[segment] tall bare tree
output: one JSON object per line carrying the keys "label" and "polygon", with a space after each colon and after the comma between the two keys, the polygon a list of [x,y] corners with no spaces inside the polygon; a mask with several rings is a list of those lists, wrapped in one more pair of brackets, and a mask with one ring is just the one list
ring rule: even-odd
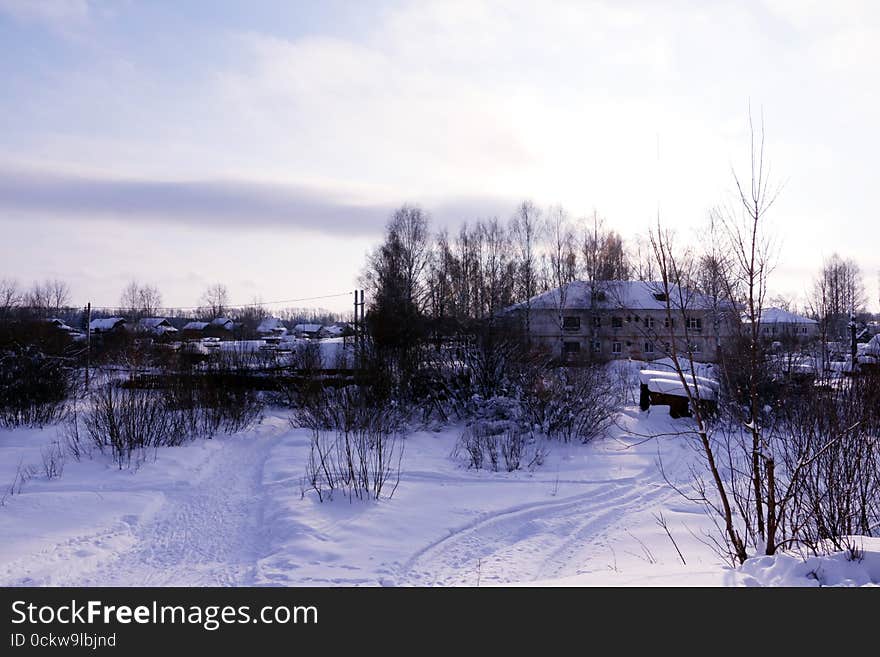
{"label": "tall bare tree", "polygon": [[773,494],[762,489],[762,481],[772,476],[775,465],[772,454],[762,452],[761,417],[762,405],[758,384],[764,376],[760,323],[767,293],[769,277],[775,266],[776,247],[767,227],[767,214],[778,196],[779,188],[772,185],[769,165],[765,158],[765,132],[762,118],[760,126],[755,126],[750,110],[750,170],[748,179],[743,179],[736,171],[732,172],[737,194],[736,205],[721,217],[727,235],[729,252],[733,262],[730,271],[733,284],[743,293],[744,323],[747,353],[746,368],[748,392],[748,417],[743,420],[752,435],[752,462],[753,490],[758,534],[761,540],[772,544],[778,518],[772,504]]}
{"label": "tall bare tree", "polygon": [[22,293],[16,280],[4,278],[0,280],[0,321],[8,320],[11,316],[14,309],[21,303],[22,297]]}
{"label": "tall bare tree", "polygon": [[212,318],[220,317],[228,310],[229,300],[229,295],[227,287],[221,283],[214,283],[208,287],[202,295],[200,301],[201,305],[205,307],[205,312],[210,314]]}
{"label": "tall bare tree", "polygon": [[120,300],[121,310],[135,321],[143,318],[156,316],[161,309],[162,297],[160,292],[156,286],[148,285],[132,280],[123,290]]}

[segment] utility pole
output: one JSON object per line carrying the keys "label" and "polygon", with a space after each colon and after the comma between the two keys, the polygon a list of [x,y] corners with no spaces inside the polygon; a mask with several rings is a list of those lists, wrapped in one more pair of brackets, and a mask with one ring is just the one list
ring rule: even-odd
{"label": "utility pole", "polygon": [[855,375],[858,369],[857,354],[857,344],[856,331],[857,327],[854,313],[851,312],[850,319],[848,326],[850,330],[851,346],[851,374]]}
{"label": "utility pole", "polygon": [[90,378],[90,355],[91,333],[91,303],[88,301],[86,309],[86,360],[85,383],[86,392],[89,390]]}

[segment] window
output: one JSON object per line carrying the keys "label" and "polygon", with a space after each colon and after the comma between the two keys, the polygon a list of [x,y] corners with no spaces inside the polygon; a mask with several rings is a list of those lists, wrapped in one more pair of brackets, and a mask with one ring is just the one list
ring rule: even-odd
{"label": "window", "polygon": [[644,343],[644,352],[648,354],[654,353],[654,343],[649,341]]}
{"label": "window", "polygon": [[687,328],[690,330],[694,330],[698,331],[702,330],[702,318],[690,317],[687,321]]}
{"label": "window", "polygon": [[622,328],[623,324],[623,321],[621,317],[615,317],[612,317],[612,328]]}
{"label": "window", "polygon": [[772,327],[771,328],[771,332],[774,336],[777,332],[777,328],[778,327],[774,326]]}
{"label": "window", "polygon": [[575,331],[580,329],[580,317],[574,316],[564,316],[563,319],[563,329],[569,331]]}
{"label": "window", "polygon": [[666,317],[664,319],[664,328],[667,328],[674,327],[675,323],[674,318]]}
{"label": "window", "polygon": [[601,321],[601,316],[594,316],[593,319],[593,326],[596,327],[601,327],[602,322]]}
{"label": "window", "polygon": [[807,327],[805,326],[800,328],[800,332],[803,334],[806,334],[807,332]]}
{"label": "window", "polygon": [[612,343],[612,353],[615,354],[620,354],[622,351],[622,347],[621,342],[616,341]]}
{"label": "window", "polygon": [[592,352],[595,353],[600,353],[601,351],[601,342],[597,340],[593,340],[595,341],[592,341]]}
{"label": "window", "polygon": [[763,329],[763,333],[765,334],[769,334],[770,330],[769,331],[769,327],[764,327]]}
{"label": "window", "polygon": [[565,341],[563,344],[564,352],[565,354],[579,353],[581,347],[580,342],[576,341]]}
{"label": "window", "polygon": [[645,317],[644,320],[644,326],[648,329],[653,329],[655,324],[655,319],[652,317]]}

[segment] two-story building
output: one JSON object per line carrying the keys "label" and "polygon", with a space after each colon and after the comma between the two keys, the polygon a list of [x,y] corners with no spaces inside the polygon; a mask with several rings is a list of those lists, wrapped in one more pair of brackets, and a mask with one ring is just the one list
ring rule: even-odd
{"label": "two-story building", "polygon": [[555,288],[505,310],[505,315],[517,316],[534,344],[547,347],[551,353],[565,361],[623,358],[653,360],[667,356],[674,350],[678,353],[691,352],[697,361],[715,362],[722,342],[732,334],[732,323],[735,319],[731,304],[677,286],[645,281],[606,281],[598,283],[574,281],[561,288]]}

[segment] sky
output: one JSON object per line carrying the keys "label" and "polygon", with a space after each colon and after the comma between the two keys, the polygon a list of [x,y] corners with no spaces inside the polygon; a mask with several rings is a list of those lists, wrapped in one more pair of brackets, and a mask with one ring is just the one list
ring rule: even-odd
{"label": "sky", "polygon": [[[873,310],[879,310],[880,186],[876,182],[880,126],[880,4],[794,0],[723,2],[622,0],[617,2],[345,1],[122,0],[0,0],[0,276],[30,280],[59,277],[69,281],[76,304],[115,305],[129,279],[157,285],[168,305],[193,306],[209,283],[224,282],[234,303],[307,298],[353,290],[367,250],[379,241],[390,211],[404,203],[420,204],[439,226],[493,216],[507,218],[523,198],[542,205],[561,204],[576,218],[597,212],[625,238],[645,233],[658,216],[685,241],[695,241],[712,208],[731,201],[734,171],[748,175],[749,115],[764,123],[771,182],[781,190],[766,219],[780,246],[770,291],[802,301],[824,259],[836,251],[861,265]],[[350,299],[338,297],[306,303],[345,311]]]}

